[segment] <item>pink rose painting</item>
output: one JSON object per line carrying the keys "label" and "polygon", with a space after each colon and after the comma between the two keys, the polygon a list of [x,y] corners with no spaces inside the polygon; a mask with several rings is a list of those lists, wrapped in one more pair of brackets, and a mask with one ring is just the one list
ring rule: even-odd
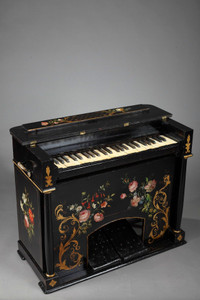
{"label": "pink rose painting", "polygon": [[138,185],[138,182],[134,180],[135,181],[130,182],[128,187],[130,192],[132,193],[133,192],[137,189]]}
{"label": "pink rose painting", "polygon": [[141,200],[141,198],[137,196],[134,196],[131,200],[130,202],[131,206],[136,207],[138,206],[138,204]]}
{"label": "pink rose painting", "polygon": [[126,193],[122,193],[120,196],[121,199],[125,199],[127,197]]}
{"label": "pink rose painting", "polygon": [[143,188],[147,191],[145,192],[152,192],[156,186],[156,180],[154,179],[149,181],[148,181],[147,185]]}
{"label": "pink rose painting", "polygon": [[42,126],[47,126],[48,124],[49,123],[44,121],[42,122],[41,123]]}
{"label": "pink rose painting", "polygon": [[80,224],[81,222],[85,222],[89,219],[90,215],[90,211],[88,210],[84,210],[80,212],[79,215],[79,220]]}
{"label": "pink rose painting", "polygon": [[94,220],[95,222],[99,222],[103,220],[104,218],[104,217],[103,213],[96,213],[94,216]]}

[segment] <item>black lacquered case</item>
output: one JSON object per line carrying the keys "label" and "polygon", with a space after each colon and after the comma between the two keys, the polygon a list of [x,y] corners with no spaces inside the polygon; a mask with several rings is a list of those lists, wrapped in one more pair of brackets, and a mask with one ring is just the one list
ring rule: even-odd
{"label": "black lacquered case", "polygon": [[16,192],[19,234],[18,251],[21,258],[27,260],[39,278],[39,285],[46,294],[126,265],[185,243],[185,234],[181,227],[187,159],[192,156],[191,151],[193,130],[171,119],[172,114],[151,105],[136,105],[80,115],[41,121],[12,128]]}

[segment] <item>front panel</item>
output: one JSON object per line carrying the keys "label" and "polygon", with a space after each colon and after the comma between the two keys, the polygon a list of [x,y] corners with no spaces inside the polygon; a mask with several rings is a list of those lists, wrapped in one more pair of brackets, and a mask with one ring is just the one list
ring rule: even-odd
{"label": "front panel", "polygon": [[143,226],[142,240],[144,244],[151,245],[163,236],[169,225],[170,205],[172,197],[173,184],[175,171],[175,156],[171,155],[162,158],[131,165],[109,171],[101,172],[85,177],[58,183],[56,190],[52,195],[52,201],[54,248],[54,260],[55,270],[57,273],[65,271],[70,273],[79,269],[88,267],[88,238],[93,232],[111,222],[122,219],[138,219],[143,220],[144,228]]}

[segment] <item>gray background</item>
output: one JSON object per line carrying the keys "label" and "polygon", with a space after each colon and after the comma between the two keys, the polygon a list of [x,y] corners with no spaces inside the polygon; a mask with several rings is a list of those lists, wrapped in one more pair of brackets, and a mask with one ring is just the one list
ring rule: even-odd
{"label": "gray background", "polygon": [[[1,197],[0,216],[0,229],[1,233],[0,248],[1,267],[0,272],[0,299],[54,299],[58,297],[62,299],[133,299],[200,299],[200,261],[199,257],[200,235],[199,174],[199,133],[200,57],[200,1],[188,0],[97,0],[46,0],[0,0],[0,132],[0,192]],[[138,104],[147,103],[156,105],[173,113],[174,119],[195,129],[193,153],[194,157],[188,161],[187,179],[182,227],[185,231],[188,244],[121,269],[82,283],[48,296],[43,295],[37,284],[38,280],[26,262],[22,262],[16,254],[17,244],[17,225],[11,139],[8,131],[10,127],[34,121],[126,105]]]}

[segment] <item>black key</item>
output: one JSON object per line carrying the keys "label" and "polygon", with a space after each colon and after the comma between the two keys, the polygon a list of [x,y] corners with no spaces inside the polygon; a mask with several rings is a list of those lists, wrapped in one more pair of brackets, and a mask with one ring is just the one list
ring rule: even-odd
{"label": "black key", "polygon": [[109,155],[108,154],[103,148],[98,148],[98,152],[99,151],[105,155]]}
{"label": "black key", "polygon": [[153,139],[159,142],[162,142],[162,139],[159,138],[159,136],[154,136]]}
{"label": "black key", "polygon": [[54,157],[54,162],[57,164],[61,163],[59,162],[61,161],[59,161],[55,158]]}
{"label": "black key", "polygon": [[63,164],[66,162],[60,157],[57,157],[57,160]]}
{"label": "black key", "polygon": [[119,150],[116,146],[111,146],[109,147],[118,152],[120,152],[120,148]]}
{"label": "black key", "polygon": [[140,146],[137,142],[133,141],[131,143],[137,147],[141,147]]}
{"label": "black key", "polygon": [[89,151],[86,152],[93,157],[97,156],[93,153],[93,152],[89,150]]}
{"label": "black key", "polygon": [[112,151],[106,147],[104,149],[110,154],[112,154]]}
{"label": "black key", "polygon": [[125,149],[125,150],[129,150],[127,146],[124,144],[119,145]]}
{"label": "black key", "polygon": [[107,154],[110,153],[108,149],[105,147],[101,148],[106,151]]}
{"label": "black key", "polygon": [[150,140],[147,138],[146,137],[145,142],[149,145],[151,145],[152,144]]}
{"label": "black key", "polygon": [[69,154],[67,155],[75,161],[77,161],[78,160],[76,156],[72,154]]}
{"label": "black key", "polygon": [[124,148],[118,144],[115,146],[122,151],[124,151]]}
{"label": "black key", "polygon": [[69,159],[65,157],[62,157],[64,161],[65,160],[68,164],[69,163]]}
{"label": "black key", "polygon": [[138,140],[138,142],[145,146],[147,146],[147,145],[144,140]]}
{"label": "black key", "polygon": [[100,155],[94,148],[93,152],[96,156],[100,156]]}
{"label": "black key", "polygon": [[83,159],[79,154],[75,153],[74,154],[78,159],[82,160]]}
{"label": "black key", "polygon": [[166,139],[164,137],[160,136],[159,137],[162,141],[166,141]]}
{"label": "black key", "polygon": [[82,153],[86,158],[90,158],[91,156],[86,152],[82,152]]}
{"label": "black key", "polygon": [[150,143],[156,144],[156,142],[152,139],[154,138],[147,138],[152,142]]}
{"label": "black key", "polygon": [[135,149],[136,147],[130,142],[126,143],[132,148]]}

